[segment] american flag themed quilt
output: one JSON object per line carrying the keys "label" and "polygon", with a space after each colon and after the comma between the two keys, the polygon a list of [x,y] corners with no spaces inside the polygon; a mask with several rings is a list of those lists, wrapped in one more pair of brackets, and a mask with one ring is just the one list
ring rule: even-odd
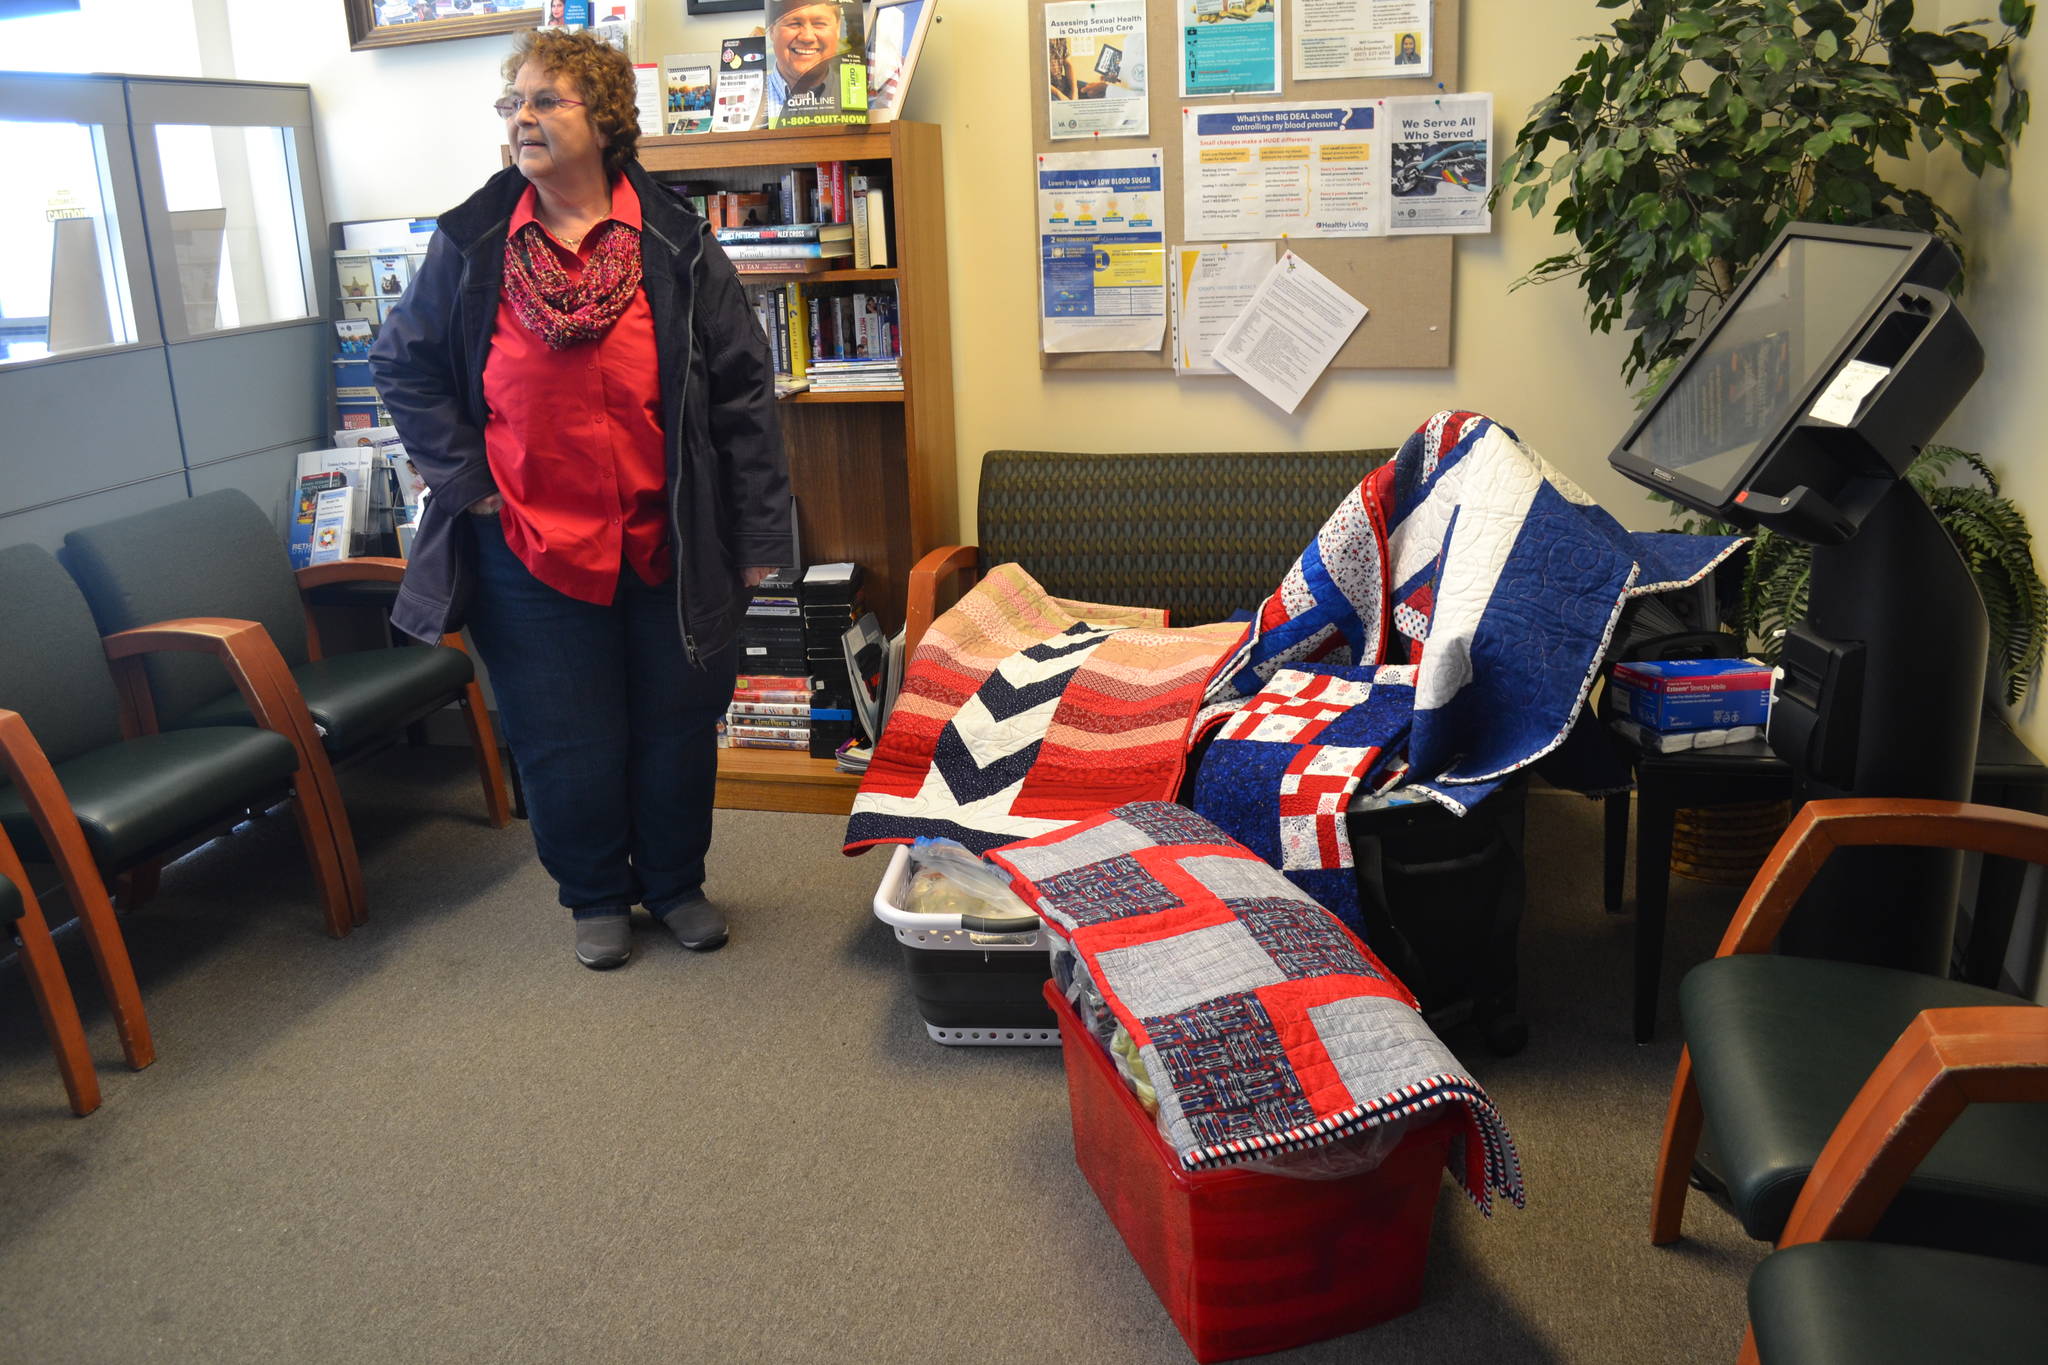
{"label": "american flag themed quilt", "polygon": [[1462,1116],[1461,1135],[1446,1163],[1469,1197],[1489,1214],[1496,1193],[1521,1206],[1525,1198],[1518,1154],[1508,1128],[1486,1094],[1428,1028],[1407,989],[1350,931],[1262,859],[1183,806],[1140,801],[1052,833],[1011,844],[989,855],[1072,954],[1137,1047],[1158,1096],[1160,1130],[1186,1170],[1208,1169],[1323,1146],[1410,1116],[1449,1108]]}
{"label": "american flag themed quilt", "polygon": [[1406,771],[1400,758],[1413,705],[1415,669],[1404,665],[1363,666],[1306,664],[1279,668],[1260,692],[1222,722],[1197,768],[1192,807],[1265,860],[1355,931],[1363,932],[1345,813],[1359,787],[1373,792],[1399,781]]}

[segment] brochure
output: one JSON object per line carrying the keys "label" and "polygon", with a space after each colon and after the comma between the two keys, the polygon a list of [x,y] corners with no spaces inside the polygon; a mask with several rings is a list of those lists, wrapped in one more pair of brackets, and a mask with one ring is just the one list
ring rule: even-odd
{"label": "brochure", "polygon": [[867,123],[868,95],[862,0],[768,0],[767,114],[771,127]]}
{"label": "brochure", "polygon": [[721,45],[715,84],[713,129],[718,132],[748,131],[765,125],[766,113],[766,38],[755,36],[724,39]]}
{"label": "brochure", "polygon": [[668,136],[710,132],[713,113],[713,95],[717,56],[709,52],[667,55],[662,60],[664,99],[662,132]]}
{"label": "brochure", "polygon": [[353,506],[350,491],[346,489],[330,489],[317,494],[315,517],[312,527],[309,563],[315,564],[338,561],[349,557],[353,530]]}
{"label": "brochure", "polygon": [[1146,19],[1145,0],[1068,0],[1045,5],[1050,135],[1054,140],[1105,136],[1144,137],[1149,135]]}

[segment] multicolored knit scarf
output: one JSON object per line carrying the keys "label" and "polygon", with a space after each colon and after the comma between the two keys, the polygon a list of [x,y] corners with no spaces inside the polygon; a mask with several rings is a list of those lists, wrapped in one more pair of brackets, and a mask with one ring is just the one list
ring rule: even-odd
{"label": "multicolored knit scarf", "polygon": [[572,277],[560,262],[537,220],[507,239],[504,261],[505,295],[521,323],[556,351],[602,338],[623,313],[641,284],[642,266],[638,230],[615,220],[608,220],[595,228],[590,253],[579,276]]}

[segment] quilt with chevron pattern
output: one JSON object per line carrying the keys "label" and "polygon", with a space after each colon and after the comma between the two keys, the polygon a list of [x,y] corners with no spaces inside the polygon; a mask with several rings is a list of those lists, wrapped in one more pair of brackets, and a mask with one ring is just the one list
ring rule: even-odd
{"label": "quilt with chevron pattern", "polygon": [[869,765],[849,821],[845,852],[928,837],[951,838],[977,852],[1053,831],[1129,801],[1171,798],[1183,773],[1187,732],[1211,670],[1245,634],[1242,623],[1167,629],[1163,611],[1103,606],[1052,598],[1018,565],[998,565],[931,625],[907,669],[903,689]]}

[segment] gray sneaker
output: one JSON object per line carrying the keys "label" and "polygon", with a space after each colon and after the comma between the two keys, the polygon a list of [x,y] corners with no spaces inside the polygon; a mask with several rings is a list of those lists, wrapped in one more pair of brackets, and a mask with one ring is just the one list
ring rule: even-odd
{"label": "gray sneaker", "polygon": [[585,966],[597,970],[608,970],[624,965],[631,955],[630,915],[618,914],[575,919],[575,948],[577,960]]}
{"label": "gray sneaker", "polygon": [[672,908],[658,919],[685,949],[699,952],[710,951],[725,945],[728,937],[727,921],[716,905],[707,899],[700,898]]}

